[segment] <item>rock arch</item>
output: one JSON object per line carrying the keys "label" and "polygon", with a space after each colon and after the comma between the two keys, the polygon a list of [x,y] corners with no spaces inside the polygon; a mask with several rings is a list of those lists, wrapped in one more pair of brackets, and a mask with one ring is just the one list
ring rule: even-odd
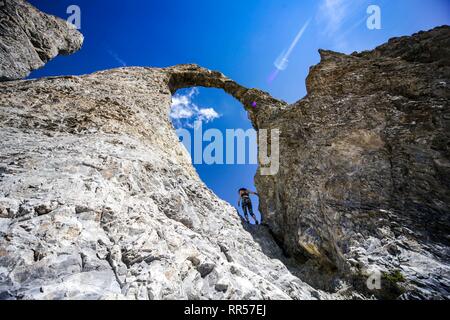
{"label": "rock arch", "polygon": [[172,94],[178,90],[184,88],[201,86],[202,87],[209,87],[222,89],[242,103],[245,109],[248,113],[253,126],[257,130],[264,126],[265,121],[273,117],[278,112],[286,108],[288,104],[284,101],[278,100],[272,97],[266,92],[256,89],[249,89],[228,78],[220,72],[207,69],[194,64],[185,64],[171,67],[164,69],[168,76],[168,85]]}

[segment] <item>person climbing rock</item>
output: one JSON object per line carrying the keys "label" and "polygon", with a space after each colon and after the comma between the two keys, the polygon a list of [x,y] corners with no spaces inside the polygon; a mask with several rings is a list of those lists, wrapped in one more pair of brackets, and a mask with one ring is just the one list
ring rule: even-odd
{"label": "person climbing rock", "polygon": [[238,208],[241,204],[241,200],[242,202],[242,207],[244,215],[245,221],[248,223],[250,223],[248,216],[249,212],[251,216],[254,220],[256,224],[260,224],[259,223],[253,211],[252,203],[249,195],[253,194],[259,196],[257,192],[253,192],[245,188],[241,188],[238,192],[239,196],[238,204]]}

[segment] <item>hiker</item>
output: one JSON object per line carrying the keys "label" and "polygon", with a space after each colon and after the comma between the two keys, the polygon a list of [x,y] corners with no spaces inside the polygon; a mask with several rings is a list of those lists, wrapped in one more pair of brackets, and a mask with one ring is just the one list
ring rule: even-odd
{"label": "hiker", "polygon": [[259,224],[258,220],[253,212],[252,203],[250,198],[250,194],[253,194],[259,196],[258,193],[250,191],[249,190],[245,188],[241,188],[238,192],[239,193],[238,208],[241,204],[241,200],[242,202],[242,207],[244,214],[245,222],[250,223],[248,216],[249,212],[256,224]]}

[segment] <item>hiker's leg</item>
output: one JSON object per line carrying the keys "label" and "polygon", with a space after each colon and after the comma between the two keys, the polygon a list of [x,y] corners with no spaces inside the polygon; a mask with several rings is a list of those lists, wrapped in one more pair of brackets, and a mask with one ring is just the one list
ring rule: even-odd
{"label": "hiker's leg", "polygon": [[247,208],[246,203],[243,203],[242,206],[243,211],[244,215],[244,218],[246,222],[249,222]]}
{"label": "hiker's leg", "polygon": [[252,204],[250,201],[248,204],[248,207],[250,214],[254,220],[256,224],[259,224],[258,220],[257,220],[256,216],[253,212]]}

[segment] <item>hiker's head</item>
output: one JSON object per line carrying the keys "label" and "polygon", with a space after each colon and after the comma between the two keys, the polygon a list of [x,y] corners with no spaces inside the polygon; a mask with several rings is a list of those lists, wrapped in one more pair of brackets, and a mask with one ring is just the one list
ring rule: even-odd
{"label": "hiker's head", "polygon": [[240,188],[238,192],[239,193],[247,191],[247,189],[245,188]]}

